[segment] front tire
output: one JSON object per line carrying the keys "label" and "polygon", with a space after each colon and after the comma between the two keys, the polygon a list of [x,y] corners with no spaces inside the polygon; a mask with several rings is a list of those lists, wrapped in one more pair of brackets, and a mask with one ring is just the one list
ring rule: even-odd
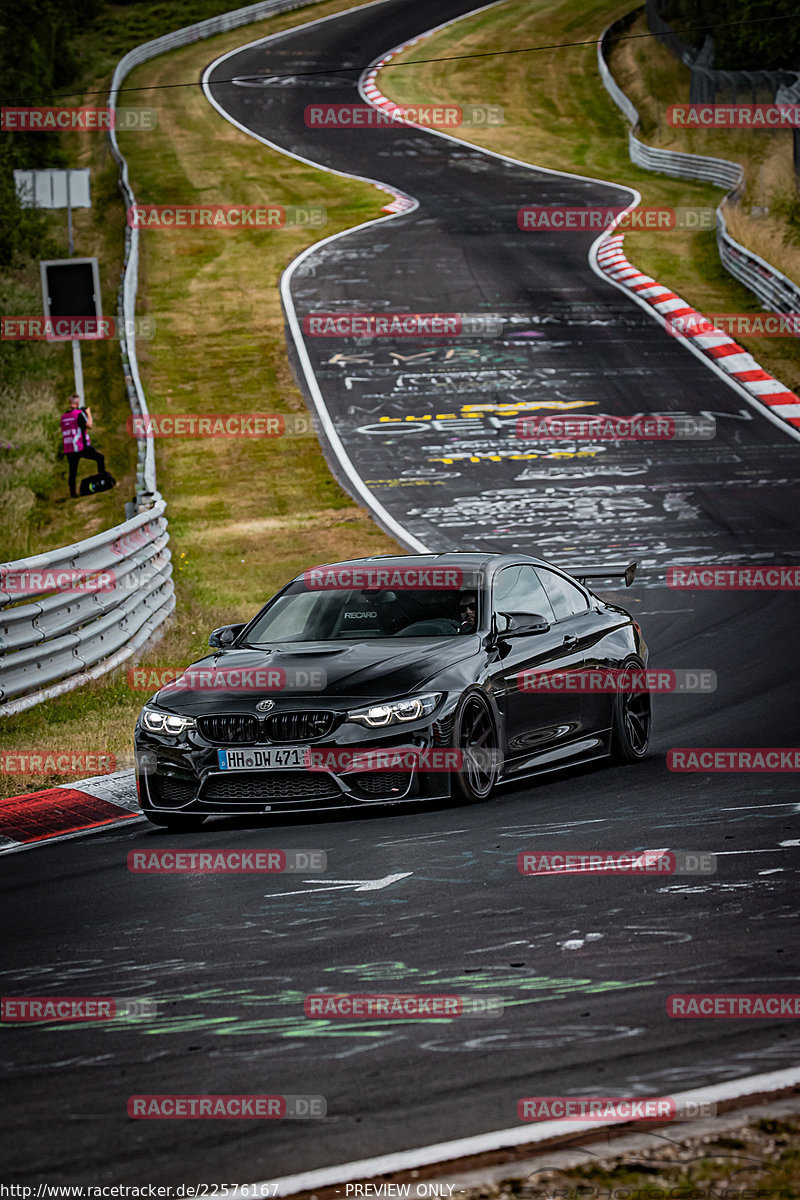
{"label": "front tire", "polygon": [[[617,763],[633,763],[642,761],[647,755],[649,745],[652,719],[650,692],[618,692],[615,698],[611,745],[611,756]],[[644,665],[637,659],[630,659],[623,664],[622,670],[644,671]]]}
{"label": "front tire", "polygon": [[462,754],[462,765],[454,778],[454,791],[458,799],[467,803],[477,803],[489,798],[497,783],[500,771],[500,757],[495,720],[488,702],[481,692],[470,692],[463,702],[456,717],[454,732],[454,745]]}

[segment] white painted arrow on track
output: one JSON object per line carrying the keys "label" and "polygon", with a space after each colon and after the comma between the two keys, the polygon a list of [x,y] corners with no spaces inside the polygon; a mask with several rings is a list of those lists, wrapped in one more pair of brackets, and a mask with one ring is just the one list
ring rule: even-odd
{"label": "white painted arrow on track", "polygon": [[410,876],[413,872],[391,874],[377,880],[352,880],[348,881],[334,880],[322,885],[320,881],[311,879],[302,881],[308,884],[318,885],[312,888],[280,893],[267,893],[265,898],[276,898],[303,894],[310,895],[327,891],[352,889],[357,892],[365,892],[381,890],[404,878]]}

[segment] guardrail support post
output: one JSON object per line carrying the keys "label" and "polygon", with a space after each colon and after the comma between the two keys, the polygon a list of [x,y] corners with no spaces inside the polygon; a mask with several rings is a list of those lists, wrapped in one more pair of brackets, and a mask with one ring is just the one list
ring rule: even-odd
{"label": "guardrail support post", "polygon": [[75,391],[80,397],[82,404],[85,400],[82,364],[81,349],[79,340],[72,340],[72,351]]}

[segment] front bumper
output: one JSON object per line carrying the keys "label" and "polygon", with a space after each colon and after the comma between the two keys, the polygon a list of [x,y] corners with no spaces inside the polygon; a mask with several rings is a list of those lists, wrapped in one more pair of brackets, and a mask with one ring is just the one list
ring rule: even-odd
{"label": "front bumper", "polygon": [[[142,812],[217,815],[245,815],[337,811],[389,804],[412,803],[450,798],[451,780],[449,773],[420,770],[415,766],[402,770],[280,768],[260,770],[220,770],[218,750],[249,749],[271,745],[268,741],[224,742],[208,740],[195,729],[179,737],[150,733],[138,721],[134,736],[137,793]],[[400,726],[371,730],[350,722],[343,723],[328,737],[310,742],[314,751],[387,750],[406,746],[421,750],[437,750],[451,746],[454,703],[445,698],[431,716]]]}

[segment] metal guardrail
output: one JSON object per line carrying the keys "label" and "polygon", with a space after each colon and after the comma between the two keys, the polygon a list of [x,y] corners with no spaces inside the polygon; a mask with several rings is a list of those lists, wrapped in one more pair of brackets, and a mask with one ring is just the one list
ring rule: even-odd
{"label": "metal guardrail", "polygon": [[720,257],[724,268],[755,294],[769,310],[781,313],[800,313],[800,287],[762,258],[733,239],[727,231],[725,220],[720,206],[717,210],[717,238]]}
{"label": "metal guardrail", "polygon": [[597,57],[598,69],[607,92],[615,103],[621,110],[633,127],[639,125],[639,114],[633,103],[617,84],[612,74],[606,58],[607,48],[614,35],[621,33],[633,23],[643,9],[637,8],[611,24],[605,29],[598,40],[597,47]]}
{"label": "metal guardrail", "polygon": [[629,151],[631,159],[635,164],[644,168],[679,178],[699,180],[712,183],[732,191],[739,187],[744,177],[744,171],[740,164],[724,159],[668,150],[649,146],[636,138],[634,131],[629,130]]}
{"label": "metal guardrail", "polygon": [[611,24],[602,33],[597,44],[597,57],[599,73],[607,92],[629,121],[632,127],[629,133],[629,152],[631,161],[642,168],[670,175],[677,178],[696,179],[722,186],[730,191],[739,186],[742,181],[744,173],[741,165],[728,160],[663,149],[649,146],[638,139],[634,133],[640,122],[640,116],[634,104],[615,81],[607,61],[608,46],[614,36],[621,33],[632,24],[643,10],[640,6]]}
{"label": "metal guardrail", "polygon": [[[0,566],[0,589],[9,575],[18,580],[26,573],[69,570],[83,573],[110,572],[114,587],[68,590],[0,592],[0,716],[11,715],[101,676],[132,656],[163,623],[176,607],[164,501],[157,491],[154,442],[149,438],[139,440],[136,495],[137,515],[114,528],[72,545]],[[135,67],[163,53],[272,15],[308,5],[313,0],[267,0],[191,25],[138,46],[121,59],[113,74],[108,105],[115,109],[124,78]],[[117,298],[122,360],[129,401],[133,415],[147,415],[148,407],[138,368],[134,327],[139,255],[139,230],[126,225],[123,274]],[[113,130],[109,132],[110,148],[119,168],[119,184],[127,209],[135,203],[127,166]]]}
{"label": "metal guardrail", "polygon": [[[0,715],[11,715],[107,672],[136,651],[175,608],[175,602],[164,499],[159,499],[150,511],[139,514],[123,524],[78,543],[0,566],[0,599]],[[47,575],[76,572],[79,578],[42,592],[39,587],[48,585]]]}
{"label": "metal guardrail", "polygon": [[637,109],[615,81],[608,65],[606,54],[611,39],[630,25],[643,9],[638,8],[607,27],[597,41],[598,72],[609,95],[633,126],[629,131],[629,154],[632,162],[645,169],[680,178],[701,180],[726,188],[728,194],[716,210],[718,248],[721,261],[726,270],[753,292],[767,309],[780,312],[800,312],[800,287],[765,260],[733,239],[727,231],[722,205],[743,183],[744,171],[741,165],[729,160],[668,150],[647,145],[636,137],[635,131],[640,119]]}

